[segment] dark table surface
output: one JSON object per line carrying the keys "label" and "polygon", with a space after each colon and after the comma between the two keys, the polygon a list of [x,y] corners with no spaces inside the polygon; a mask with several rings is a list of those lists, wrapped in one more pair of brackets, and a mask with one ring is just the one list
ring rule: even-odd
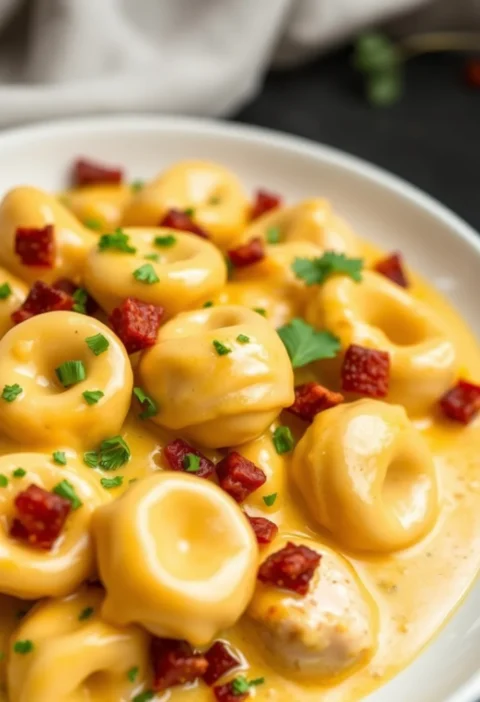
{"label": "dark table surface", "polygon": [[290,71],[273,72],[267,76],[261,93],[233,119],[298,135],[339,148],[381,166],[413,183],[445,204],[480,231],[480,88],[474,89],[467,86],[463,78],[463,59],[453,55],[429,55],[414,60],[407,66],[405,95],[399,103],[390,108],[373,108],[364,100],[356,77],[351,70],[349,51],[343,50],[335,54]]}

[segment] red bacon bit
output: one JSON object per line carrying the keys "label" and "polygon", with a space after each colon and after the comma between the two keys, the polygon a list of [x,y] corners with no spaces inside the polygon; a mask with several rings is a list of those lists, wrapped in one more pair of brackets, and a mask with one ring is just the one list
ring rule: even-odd
{"label": "red bacon bit", "polygon": [[375,270],[401,287],[406,288],[410,286],[403,267],[403,262],[401,254],[399,252],[395,252],[383,259],[382,259],[375,264]]}
{"label": "red bacon bit", "polygon": [[208,667],[207,659],[201,653],[195,653],[187,641],[162,638],[154,638],[151,647],[152,662],[154,675],[153,684],[154,691],[160,692],[174,686],[192,682],[204,675]]}
{"label": "red bacon bit", "polygon": [[16,229],[15,238],[15,252],[20,258],[22,263],[27,266],[33,266],[47,268],[53,268],[55,261],[55,246],[54,229],[53,225],[49,224],[41,228],[30,228],[20,227]]}
{"label": "red bacon bit", "polygon": [[242,268],[257,263],[265,258],[265,252],[264,243],[261,238],[257,237],[252,239],[248,242],[234,249],[232,249],[227,252],[232,265],[238,268]]}
{"label": "red bacon bit", "polygon": [[36,281],[31,288],[27,297],[19,309],[12,313],[11,317],[14,323],[18,324],[34,316],[47,312],[73,309],[74,301],[71,295],[48,285],[42,281]]}
{"label": "red bacon bit", "polygon": [[170,209],[159,223],[159,226],[189,232],[207,240],[209,237],[207,233],[193,221],[191,217],[183,211],[176,209]]}
{"label": "red bacon bit", "polygon": [[25,542],[34,547],[47,550],[51,549],[63,528],[72,506],[71,502],[54,493],[49,492],[35,485],[31,484],[26,490],[17,494],[14,502],[17,512],[10,529],[10,536]]}
{"label": "red bacon bit", "polygon": [[236,692],[232,682],[219,686],[212,688],[215,695],[217,702],[241,702],[246,699],[250,696],[249,692],[242,693]]}
{"label": "red bacon bit", "polygon": [[81,157],[73,164],[72,179],[72,186],[81,186],[103,184],[121,184],[123,179],[123,170],[117,167],[111,167],[90,161]]}
{"label": "red bacon bit", "polygon": [[166,459],[172,470],[187,472],[184,464],[184,460],[187,454],[193,454],[199,457],[200,461],[200,468],[192,474],[202,478],[206,478],[210,476],[214,473],[215,469],[213,462],[200,452],[181,439],[176,439],[165,446],[163,452]]}
{"label": "red bacon bit", "polygon": [[284,548],[270,555],[261,565],[257,576],[260,581],[266,584],[270,584],[280,588],[291,590],[301,595],[305,595],[308,591],[309,583],[315,572],[321,560],[321,555],[315,551],[303,545],[296,545],[289,541]]}
{"label": "red bacon bit", "polygon": [[256,191],[254,200],[251,211],[251,220],[255,219],[264,214],[282,205],[282,196],[260,189]]}
{"label": "red bacon bit", "polygon": [[264,472],[252,462],[237,452],[232,451],[216,465],[217,475],[218,475],[220,487],[234,498],[239,503],[246,499],[251,493],[263,485],[266,480],[266,476]]}
{"label": "red bacon bit", "polygon": [[163,315],[163,308],[146,303],[132,297],[125,299],[121,305],[113,310],[109,318],[109,321],[114,331],[124,344],[128,353],[130,354],[154,345],[156,341],[162,315]]}
{"label": "red bacon bit", "polygon": [[253,517],[247,514],[246,514],[255,534],[258,544],[267,544],[271,543],[278,533],[278,526],[273,522],[266,518],[260,517]]}
{"label": "red bacon bit", "polygon": [[208,668],[203,677],[206,684],[210,686],[217,682],[222,677],[240,665],[240,661],[234,656],[230,652],[226,645],[221,641],[216,641],[204,655],[208,663]]}
{"label": "red bacon bit", "polygon": [[319,413],[330,408],[334,407],[343,402],[344,398],[341,394],[330,390],[314,381],[295,387],[295,402],[286,410],[308,422],[312,422],[315,416]]}
{"label": "red bacon bit", "polygon": [[472,58],[467,61],[465,65],[465,78],[468,85],[473,88],[480,89],[480,59],[476,58]]}
{"label": "red bacon bit", "polygon": [[440,401],[440,405],[445,415],[449,418],[464,424],[471,422],[480,409],[480,386],[476,385],[464,380],[459,380],[456,386],[446,392]]}
{"label": "red bacon bit", "polygon": [[377,398],[385,397],[388,392],[389,381],[390,359],[388,352],[363,347],[356,345],[350,345],[345,354],[341,372],[342,380],[342,390],[357,393],[366,396]]}

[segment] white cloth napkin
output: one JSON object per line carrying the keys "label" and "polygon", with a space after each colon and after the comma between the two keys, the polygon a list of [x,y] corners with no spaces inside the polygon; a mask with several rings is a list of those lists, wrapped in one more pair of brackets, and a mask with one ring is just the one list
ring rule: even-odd
{"label": "white cloth napkin", "polygon": [[[235,110],[258,90],[265,73],[272,64],[292,64],[327,49],[372,23],[386,20],[424,5],[431,5],[433,0],[0,0],[0,126],[53,117],[117,111],[142,112],[148,111],[208,115],[223,115]],[[436,0],[443,8],[464,6],[478,12],[480,0]]]}

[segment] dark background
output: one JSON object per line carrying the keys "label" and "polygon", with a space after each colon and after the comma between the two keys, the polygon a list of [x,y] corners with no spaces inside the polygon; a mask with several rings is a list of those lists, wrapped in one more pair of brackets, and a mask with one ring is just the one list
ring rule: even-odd
{"label": "dark background", "polygon": [[232,118],[237,121],[263,126],[301,136],[339,148],[381,166],[411,182],[444,203],[480,231],[480,88],[469,87],[464,78],[465,59],[457,55],[428,55],[412,60],[406,67],[405,94],[399,103],[389,108],[371,107],[364,98],[359,80],[351,68],[350,51],[346,49],[300,68],[268,74],[259,96]]}

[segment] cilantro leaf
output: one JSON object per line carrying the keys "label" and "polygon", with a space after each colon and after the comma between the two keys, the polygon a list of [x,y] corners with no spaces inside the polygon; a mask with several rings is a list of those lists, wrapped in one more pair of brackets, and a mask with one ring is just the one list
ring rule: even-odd
{"label": "cilantro leaf", "polygon": [[348,258],[342,253],[338,253],[331,251],[327,251],[320,257],[311,259],[301,258],[296,258],[291,267],[296,276],[304,281],[307,286],[323,283],[328,277],[334,274],[342,274],[350,276],[355,281],[359,283],[362,279],[363,260],[356,258]]}
{"label": "cilantro leaf", "polygon": [[290,322],[277,330],[280,337],[286,348],[292,363],[293,368],[298,368],[306,365],[314,361],[329,358],[334,358],[338,353],[340,349],[340,340],[327,330],[319,331],[300,318],[295,318]]}

